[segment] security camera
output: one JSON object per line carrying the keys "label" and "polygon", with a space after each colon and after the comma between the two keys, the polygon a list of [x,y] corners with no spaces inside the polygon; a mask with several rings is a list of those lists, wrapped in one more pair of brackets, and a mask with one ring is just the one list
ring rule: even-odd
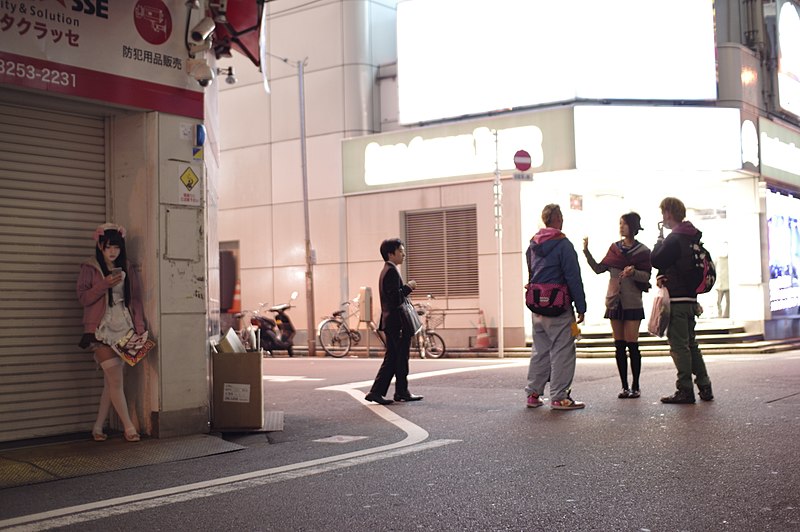
{"label": "security camera", "polygon": [[215,72],[204,60],[190,60],[187,62],[188,74],[198,82],[201,87],[206,87],[212,83],[215,77]]}
{"label": "security camera", "polygon": [[209,17],[205,17],[196,25],[192,29],[190,34],[193,41],[197,42],[201,42],[207,39],[215,29],[215,23],[213,19]]}
{"label": "security camera", "polygon": [[234,74],[233,66],[226,68],[217,68],[217,75],[227,74],[225,79],[226,83],[232,85],[236,83],[237,79]]}

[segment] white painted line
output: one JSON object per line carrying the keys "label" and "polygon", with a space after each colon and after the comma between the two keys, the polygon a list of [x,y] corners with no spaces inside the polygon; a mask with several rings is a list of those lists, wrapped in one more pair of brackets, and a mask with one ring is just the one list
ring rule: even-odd
{"label": "white painted line", "polygon": [[[47,530],[108,518],[129,513],[218,495],[323,473],[435,448],[460,441],[443,439],[383,452],[368,449],[368,454],[350,453],[344,455],[264,470],[213,481],[204,482],[103,501],[0,521],[0,530],[25,532]],[[317,463],[312,467],[305,464]],[[391,446],[382,446],[383,450]]]}
{"label": "white painted line", "polygon": [[355,436],[339,435],[313,440],[311,441],[322,443],[350,443],[356,441],[358,441],[369,438],[366,436]]}
{"label": "white painted line", "polygon": [[265,375],[262,377],[264,381],[277,382],[282,382],[305,381],[324,381],[324,378],[313,378],[302,376],[289,376],[269,375]]}
{"label": "white painted line", "polygon": [[[322,473],[455,443],[461,440],[436,440],[423,443],[429,435],[424,429],[398,415],[388,408],[365,401],[363,392],[357,389],[371,385],[373,381],[362,381],[318,389],[341,391],[347,393],[363,404],[371,406],[370,410],[406,433],[406,438],[395,443],[333,456],[165,489],[148,492],[8,519],[0,521],[0,530],[26,531],[44,530],[97,520],[141,510],[197,499],[268,484]],[[523,366],[528,364],[527,359],[488,365],[453,368],[409,375],[409,380],[474,371]]]}

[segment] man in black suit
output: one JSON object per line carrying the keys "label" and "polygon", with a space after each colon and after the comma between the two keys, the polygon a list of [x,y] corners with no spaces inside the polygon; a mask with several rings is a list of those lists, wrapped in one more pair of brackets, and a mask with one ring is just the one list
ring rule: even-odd
{"label": "man in black suit", "polygon": [[399,269],[405,258],[405,249],[402,240],[395,238],[382,241],[380,251],[385,263],[379,279],[379,287],[381,307],[381,315],[378,329],[384,332],[386,343],[385,357],[369,393],[365,395],[365,400],[384,405],[393,403],[393,401],[385,398],[392,378],[396,377],[394,400],[400,402],[423,400],[422,396],[411,394],[408,389],[409,358],[410,342],[415,331],[404,330],[404,323],[401,306],[416,286],[416,282],[412,280],[404,285]]}

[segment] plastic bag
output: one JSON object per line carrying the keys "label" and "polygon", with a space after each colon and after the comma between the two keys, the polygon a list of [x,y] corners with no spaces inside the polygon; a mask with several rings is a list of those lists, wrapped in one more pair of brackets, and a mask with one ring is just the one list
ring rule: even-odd
{"label": "plastic bag", "polygon": [[648,332],[655,336],[664,337],[668,330],[670,315],[670,297],[667,288],[662,286],[658,290],[654,299],[651,313],[648,324]]}

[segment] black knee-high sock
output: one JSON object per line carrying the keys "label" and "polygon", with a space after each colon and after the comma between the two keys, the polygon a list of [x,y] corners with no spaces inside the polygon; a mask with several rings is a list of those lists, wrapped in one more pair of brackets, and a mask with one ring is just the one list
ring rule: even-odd
{"label": "black knee-high sock", "polygon": [[630,356],[632,375],[633,379],[632,388],[634,390],[639,390],[639,380],[641,369],[641,356],[638,342],[628,342],[627,346]]}
{"label": "black knee-high sock", "polygon": [[626,343],[624,340],[614,340],[615,350],[615,356],[618,369],[623,389],[628,389],[627,370]]}

